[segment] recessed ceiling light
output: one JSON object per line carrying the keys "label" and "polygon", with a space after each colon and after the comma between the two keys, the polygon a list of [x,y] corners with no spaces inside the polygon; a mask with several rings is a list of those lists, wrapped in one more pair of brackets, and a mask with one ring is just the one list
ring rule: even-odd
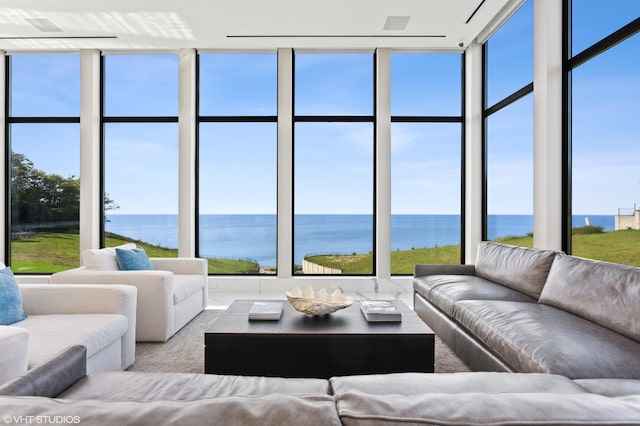
{"label": "recessed ceiling light", "polygon": [[45,18],[24,18],[26,21],[37,29],[43,32],[61,32],[64,31],[49,20]]}
{"label": "recessed ceiling light", "polygon": [[388,16],[386,19],[385,24],[383,28],[385,30],[402,30],[406,29],[410,16]]}

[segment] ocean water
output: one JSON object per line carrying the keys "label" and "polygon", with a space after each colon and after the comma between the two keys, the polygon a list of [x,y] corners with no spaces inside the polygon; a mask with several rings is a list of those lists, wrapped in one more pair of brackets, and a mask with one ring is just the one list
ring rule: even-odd
{"label": "ocean water", "polygon": [[[256,260],[263,267],[276,266],[276,215],[201,215],[199,227],[199,256]],[[372,215],[295,215],[294,220],[294,262],[300,265],[304,256],[312,254],[330,254],[370,253],[373,249],[373,239],[374,225]],[[391,215],[391,250],[434,247],[460,243],[460,215]],[[104,230],[114,233],[169,248],[178,248],[178,215],[115,215],[108,215]],[[490,215],[488,219],[488,238],[525,235],[533,231],[533,217],[529,215]],[[601,226],[607,231],[614,230],[614,216],[587,215],[592,226]],[[585,215],[574,215],[573,226],[584,226]]]}

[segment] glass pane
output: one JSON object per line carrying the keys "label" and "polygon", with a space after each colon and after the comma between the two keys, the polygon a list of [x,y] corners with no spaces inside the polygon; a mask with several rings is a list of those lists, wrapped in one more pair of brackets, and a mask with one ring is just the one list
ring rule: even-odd
{"label": "glass pane", "polygon": [[[373,127],[371,123],[297,123],[295,127],[294,172],[294,260],[296,272],[363,275],[373,273]],[[307,266],[321,265],[315,269],[305,268],[299,271],[304,259],[308,260]]]}
{"label": "glass pane", "polygon": [[228,116],[272,116],[277,114],[277,55],[273,54],[204,54],[199,56],[200,60],[199,70],[200,96],[200,114],[207,116],[217,115]]}
{"label": "glass pane", "polygon": [[104,57],[104,93],[105,116],[178,116],[178,55],[172,54],[165,55],[109,55]]}
{"label": "glass pane", "polygon": [[79,183],[79,124],[12,124],[10,128],[11,157],[12,163],[10,179],[11,185],[11,267],[15,273],[51,273],[79,266],[79,204],[80,200]]}
{"label": "glass pane", "polygon": [[204,123],[200,125],[199,180],[200,202],[199,243],[199,256],[209,258],[209,274],[276,273],[276,268],[277,150],[277,131],[275,123]]}
{"label": "glass pane", "polygon": [[640,17],[640,2],[636,0],[609,0],[605,2],[601,0],[572,0],[572,51],[574,55],[579,53],[627,24]]}
{"label": "glass pane", "polygon": [[527,0],[501,28],[487,42],[487,105],[489,107],[500,101],[533,81],[533,0]]}
{"label": "glass pane", "polygon": [[533,95],[531,94],[490,116],[487,121],[487,183],[488,239],[501,241],[510,244],[522,246],[532,246],[533,216]]}
{"label": "glass pane", "polygon": [[111,200],[110,209],[105,215],[105,247],[132,240],[141,243],[151,257],[177,257],[178,238],[178,125],[174,123],[159,123],[143,124],[137,123],[117,124],[105,124],[104,137],[105,170],[104,175],[106,197]]}
{"label": "glass pane", "polygon": [[460,264],[461,227],[461,126],[457,124],[409,123],[392,123],[392,171],[391,264],[392,274],[413,274],[413,265],[421,263]]}
{"label": "glass pane", "polygon": [[346,115],[373,115],[373,54],[296,54],[295,59],[295,115],[325,115],[329,116]]}
{"label": "glass pane", "polygon": [[640,266],[640,147],[637,134],[637,112],[640,108],[640,62],[637,54],[640,50],[640,35],[636,35],[576,68],[572,74],[572,205],[573,222],[572,253],[578,256]]}
{"label": "glass pane", "polygon": [[80,69],[79,54],[43,54],[41,55],[15,55],[10,57],[11,68],[10,73],[10,101],[10,115],[14,117],[56,117],[79,116],[80,106]]}
{"label": "glass pane", "polygon": [[405,53],[391,55],[391,114],[397,116],[461,116],[461,54],[415,54]]}

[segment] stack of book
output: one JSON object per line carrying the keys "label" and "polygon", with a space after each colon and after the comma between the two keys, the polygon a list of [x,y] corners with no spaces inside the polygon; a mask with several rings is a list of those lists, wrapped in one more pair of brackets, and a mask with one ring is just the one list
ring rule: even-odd
{"label": "stack of book", "polygon": [[402,322],[402,317],[401,312],[395,307],[392,301],[384,300],[366,300],[360,302],[362,312],[367,321],[372,322]]}
{"label": "stack of book", "polygon": [[254,302],[252,306],[249,311],[248,318],[250,320],[279,320],[281,316],[283,308],[283,302],[272,301],[266,301],[264,302]]}

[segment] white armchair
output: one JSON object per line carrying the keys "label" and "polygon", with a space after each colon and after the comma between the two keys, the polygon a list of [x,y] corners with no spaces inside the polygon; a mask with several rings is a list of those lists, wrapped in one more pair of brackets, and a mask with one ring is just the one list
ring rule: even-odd
{"label": "white armchair", "polygon": [[[208,302],[207,269],[207,259],[193,258],[150,258],[154,270],[142,270],[130,271],[97,269],[84,262],[84,266],[53,274],[49,279],[52,284],[68,284],[73,283],[110,285],[115,284],[123,284],[135,286],[138,290],[137,305],[137,320],[136,337],[137,341],[166,341],[205,308]],[[103,253],[111,254],[114,249],[102,249]],[[91,250],[93,256],[98,250]]]}
{"label": "white armchair", "polygon": [[93,285],[64,285],[54,286],[47,284],[19,284],[26,319],[7,326],[0,326],[0,383],[22,374],[29,369],[37,366],[70,345],[82,345],[87,347],[87,371],[123,370],[132,365],[135,359],[136,299],[137,289],[131,286],[118,285],[109,287]]}

